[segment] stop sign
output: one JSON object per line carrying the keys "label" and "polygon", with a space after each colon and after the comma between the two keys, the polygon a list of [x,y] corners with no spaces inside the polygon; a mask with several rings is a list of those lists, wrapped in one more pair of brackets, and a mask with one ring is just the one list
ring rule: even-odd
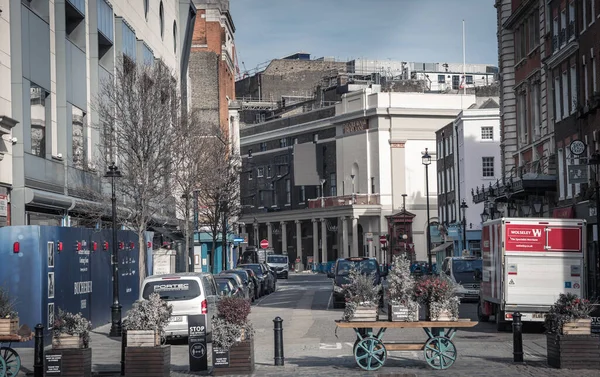
{"label": "stop sign", "polygon": [[260,247],[263,249],[265,249],[269,247],[269,243],[268,240],[264,239],[260,241]]}
{"label": "stop sign", "polygon": [[380,238],[380,242],[381,244],[385,244],[387,243],[387,239],[385,235],[381,235]]}

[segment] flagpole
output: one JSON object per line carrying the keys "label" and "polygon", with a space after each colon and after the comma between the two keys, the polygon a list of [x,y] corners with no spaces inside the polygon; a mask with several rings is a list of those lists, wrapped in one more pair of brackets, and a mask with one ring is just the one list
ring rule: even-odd
{"label": "flagpole", "polygon": [[466,51],[465,32],[465,22],[463,18],[462,22],[463,32],[463,75],[464,85],[463,89],[466,96],[466,84],[467,86],[466,79],[466,67],[465,69],[466,63]]}

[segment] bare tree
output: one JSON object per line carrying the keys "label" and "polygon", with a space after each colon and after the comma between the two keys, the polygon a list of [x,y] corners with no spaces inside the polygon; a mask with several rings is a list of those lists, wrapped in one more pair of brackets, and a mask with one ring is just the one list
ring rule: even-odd
{"label": "bare tree", "polygon": [[100,120],[99,127],[101,136],[99,159],[104,170],[110,163],[115,162],[123,175],[117,182],[117,191],[120,205],[130,211],[129,224],[137,232],[139,244],[139,261],[140,285],[146,275],[146,258],[144,234],[153,217],[162,210],[166,203],[172,200],[172,191],[170,183],[174,161],[173,148],[178,148],[175,144],[174,131],[181,120],[179,111],[181,103],[173,73],[162,63],[158,62],[150,66],[141,64],[137,65],[125,56],[116,63],[113,80],[102,83],[95,106]]}
{"label": "bare tree", "polygon": [[201,213],[203,220],[210,230],[212,237],[212,243],[210,265],[213,272],[217,271],[215,261],[218,234],[221,233],[222,239],[222,259],[224,263],[226,256],[226,237],[228,228],[227,223],[229,219],[239,215],[240,211],[239,193],[240,161],[239,153],[231,148],[228,135],[225,131],[218,127],[210,129],[205,135],[207,141],[204,157],[209,168],[205,170],[199,190]]}

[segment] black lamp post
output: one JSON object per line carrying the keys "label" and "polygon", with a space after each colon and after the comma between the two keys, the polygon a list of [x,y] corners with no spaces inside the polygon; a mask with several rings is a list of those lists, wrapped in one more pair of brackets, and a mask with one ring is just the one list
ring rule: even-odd
{"label": "black lamp post", "polygon": [[468,207],[465,200],[463,199],[461,204],[460,207],[462,211],[462,222],[463,242],[463,248],[465,249],[469,249],[467,248],[466,231],[466,210]]}
{"label": "black lamp post", "polygon": [[430,222],[430,205],[429,200],[428,177],[428,167],[431,163],[431,157],[428,153],[428,148],[426,148],[422,156],[422,163],[425,167],[426,185],[426,200],[427,222],[427,250],[428,262],[429,266],[428,269],[430,275],[432,272],[432,264],[431,245]]}
{"label": "black lamp post", "polygon": [[[591,157],[588,161],[588,164],[594,166],[595,172],[595,187],[596,217],[596,225],[599,230],[597,233],[600,234],[600,185],[598,179],[599,170],[600,164],[600,155],[597,150]],[[598,295],[598,271],[593,271],[592,276],[593,276],[592,281],[590,292],[590,296],[596,298]],[[596,253],[598,253],[598,241],[596,244]]]}
{"label": "black lamp post", "polygon": [[106,178],[111,178],[111,187],[112,193],[111,197],[112,207],[112,236],[113,240],[112,245],[112,257],[113,291],[113,302],[111,308],[111,327],[109,335],[112,337],[121,337],[122,333],[121,308],[119,297],[118,259],[117,250],[118,246],[117,235],[117,218],[116,203],[115,178],[119,178],[123,176],[114,161],[108,168],[109,169],[104,176]]}
{"label": "black lamp post", "polygon": [[489,218],[489,213],[488,213],[486,208],[484,206],[484,209],[480,216],[481,216],[482,222],[485,223]]}

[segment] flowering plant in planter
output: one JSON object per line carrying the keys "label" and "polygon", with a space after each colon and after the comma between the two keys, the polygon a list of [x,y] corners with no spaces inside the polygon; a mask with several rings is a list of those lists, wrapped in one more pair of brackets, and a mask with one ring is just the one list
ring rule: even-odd
{"label": "flowering plant in planter", "polygon": [[452,281],[443,276],[427,276],[417,281],[415,285],[414,295],[418,302],[428,305],[429,315],[432,320],[438,319],[443,313],[447,316],[449,320],[454,320],[458,319],[458,314],[460,299],[454,295],[455,287]]}
{"label": "flowering plant in planter", "polygon": [[221,350],[228,350],[239,341],[252,338],[254,334],[253,326],[248,320],[248,316],[251,311],[251,306],[249,300],[238,297],[222,297],[217,304],[218,315],[212,319],[213,345]]}
{"label": "flowering plant in planter", "polygon": [[345,296],[346,304],[343,316],[343,320],[351,320],[353,317],[358,307],[375,307],[375,315],[376,315],[380,297],[380,292],[382,288],[381,284],[374,285],[375,275],[373,274],[364,274],[355,268],[350,268],[348,275],[349,283],[342,286]]}
{"label": "flowering plant in planter", "polygon": [[[55,318],[52,328],[55,346],[65,342],[65,336],[78,337],[81,341],[82,348],[87,348],[89,347],[91,324],[81,313],[74,314],[58,308],[58,312]],[[72,346],[76,346],[76,344],[69,344]]]}
{"label": "flowering plant in planter", "polygon": [[390,311],[394,307],[400,306],[407,313],[406,320],[418,320],[418,311],[419,305],[414,296],[415,280],[410,271],[410,261],[404,254],[394,257],[390,271],[387,278],[388,284],[387,296],[390,303]]}
{"label": "flowering plant in planter", "polygon": [[545,324],[547,333],[560,334],[563,332],[563,326],[567,323],[582,319],[590,319],[590,314],[593,309],[593,303],[586,299],[580,298],[574,294],[569,293],[565,294],[560,294],[558,299],[551,307],[545,318]]}
{"label": "flowering plant in planter", "polygon": [[16,312],[15,307],[16,302],[9,294],[8,290],[0,286],[0,319],[15,319],[18,317],[18,313]]}
{"label": "flowering plant in planter", "polygon": [[127,330],[152,330],[162,335],[166,326],[168,325],[172,312],[172,305],[161,299],[158,293],[152,293],[147,300],[139,300],[135,302],[127,313],[127,317],[123,322],[124,328]]}

